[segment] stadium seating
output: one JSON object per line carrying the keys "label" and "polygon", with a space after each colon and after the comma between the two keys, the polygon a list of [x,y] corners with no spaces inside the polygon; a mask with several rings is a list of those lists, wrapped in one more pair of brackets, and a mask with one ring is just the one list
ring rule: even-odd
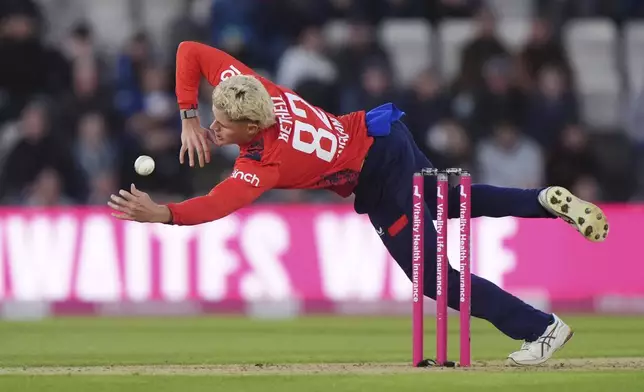
{"label": "stadium seating", "polygon": [[625,66],[627,73],[627,85],[628,91],[632,97],[638,93],[644,86],[644,22],[628,22],[624,27],[624,39],[622,49],[625,56]]}
{"label": "stadium seating", "polygon": [[534,5],[532,0],[487,0],[490,7],[495,10],[495,14],[502,19],[514,18],[521,19],[526,19],[531,18],[534,13]]}
{"label": "stadium seating", "polygon": [[378,34],[380,40],[392,59],[395,76],[395,80],[402,86],[407,86],[422,71],[430,66],[432,57],[432,31],[428,22],[423,19],[390,19],[383,22],[380,27]]}
{"label": "stadium seating", "polygon": [[475,27],[471,21],[460,20],[446,20],[439,25],[439,33],[441,50],[440,52],[441,76],[445,79],[453,80],[460,68],[460,54],[465,44],[472,38],[475,33]]}
{"label": "stadium seating", "polygon": [[572,20],[563,27],[563,41],[570,58],[576,78],[578,92],[581,99],[583,117],[589,125],[599,128],[605,128],[618,125],[620,121],[620,76],[618,68],[618,39],[616,27],[609,20],[601,19],[586,19],[582,20]]}
{"label": "stadium seating", "polygon": [[100,0],[82,0],[79,5],[84,9],[85,15],[93,27],[97,39],[108,53],[113,54],[119,51],[127,40],[135,33],[135,28],[130,7],[130,2],[127,0],[112,0],[108,1]]}

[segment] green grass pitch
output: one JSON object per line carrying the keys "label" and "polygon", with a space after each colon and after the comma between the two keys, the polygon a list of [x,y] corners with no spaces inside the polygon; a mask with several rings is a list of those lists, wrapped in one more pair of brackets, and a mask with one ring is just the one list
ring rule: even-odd
{"label": "green grass pitch", "polygon": [[[567,317],[563,318],[576,330],[576,336],[546,366],[535,368],[507,368],[502,360],[521,345],[503,336],[488,323],[472,319],[472,349],[474,365],[471,369],[415,369],[411,367],[411,319],[407,317],[310,317],[288,320],[257,320],[233,317],[154,319],[146,318],[132,319],[68,318],[29,322],[0,322],[0,391],[132,391],[136,392],[161,391],[396,391],[438,390],[461,391],[604,391],[616,390],[620,392],[644,390],[644,317]],[[450,319],[450,359],[458,360],[458,319]],[[426,357],[433,357],[435,340],[433,318],[426,318]]]}

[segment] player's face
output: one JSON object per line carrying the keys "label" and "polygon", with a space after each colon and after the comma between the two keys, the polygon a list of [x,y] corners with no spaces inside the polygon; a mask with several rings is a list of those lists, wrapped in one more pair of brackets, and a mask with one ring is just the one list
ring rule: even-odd
{"label": "player's face", "polygon": [[252,140],[259,130],[258,125],[248,121],[235,121],[230,119],[223,111],[213,108],[214,120],[210,127],[214,133],[216,144],[220,146],[232,144],[244,144],[249,142]]}

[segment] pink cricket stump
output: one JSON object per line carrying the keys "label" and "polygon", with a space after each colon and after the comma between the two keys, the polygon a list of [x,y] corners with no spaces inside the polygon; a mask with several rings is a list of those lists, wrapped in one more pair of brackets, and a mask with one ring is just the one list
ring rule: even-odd
{"label": "pink cricket stump", "polygon": [[448,320],[447,305],[448,285],[447,278],[448,266],[447,249],[448,207],[449,177],[447,173],[437,173],[437,201],[436,224],[437,239],[436,248],[436,319],[436,326],[437,330],[436,339],[436,360],[439,365],[445,365],[447,361],[447,343],[448,339],[447,328]]}
{"label": "pink cricket stump", "polygon": [[423,305],[424,301],[424,278],[423,280],[424,261],[424,178],[422,173],[415,173],[413,177],[413,194],[412,199],[413,203],[412,224],[413,235],[412,244],[412,266],[413,302],[412,322],[413,324],[413,366],[419,366],[424,359],[423,347],[424,329],[423,319],[424,319]]}
{"label": "pink cricket stump", "polygon": [[471,205],[471,177],[469,173],[465,171],[461,173],[460,186],[460,288],[460,305],[459,309],[460,317],[460,365],[464,367],[469,367],[471,363],[470,316],[471,302],[471,269],[470,262],[471,258],[470,235]]}

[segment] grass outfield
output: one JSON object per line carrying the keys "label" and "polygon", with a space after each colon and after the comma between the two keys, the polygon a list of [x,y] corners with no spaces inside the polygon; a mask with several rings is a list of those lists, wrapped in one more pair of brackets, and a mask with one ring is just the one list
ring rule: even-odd
{"label": "grass outfield", "polygon": [[[355,391],[366,390],[401,391],[440,387],[456,390],[499,391],[514,390],[517,386],[526,391],[539,391],[575,388],[579,391],[605,391],[609,388],[619,388],[620,392],[644,390],[644,317],[564,317],[577,334],[562,351],[543,368],[518,369],[505,367],[502,360],[521,345],[503,336],[487,323],[473,319],[472,332],[472,348],[474,364],[473,369],[414,369],[409,364],[411,353],[411,323],[409,318],[320,318],[260,321],[241,318],[119,319],[59,319],[35,322],[0,322],[0,391],[60,391],[81,390],[168,391],[256,390],[269,391]],[[450,358],[458,359],[458,320],[454,317],[451,321]],[[434,343],[433,319],[429,318],[426,324],[426,355],[433,358]]]}

